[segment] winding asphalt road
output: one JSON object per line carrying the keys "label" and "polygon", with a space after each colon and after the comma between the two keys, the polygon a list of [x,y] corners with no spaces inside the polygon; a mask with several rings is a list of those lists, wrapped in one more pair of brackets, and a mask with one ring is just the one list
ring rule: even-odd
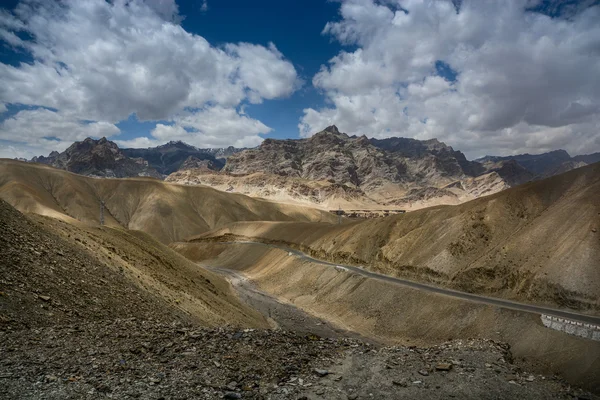
{"label": "winding asphalt road", "polygon": [[592,324],[600,326],[600,316],[595,316],[580,314],[564,310],[549,308],[495,298],[433,286],[377,273],[369,271],[359,267],[328,262],[314,258],[300,251],[282,246],[250,241],[232,241],[228,242],[218,242],[221,244],[245,244],[258,245],[282,250],[302,259],[312,262],[333,267],[343,267],[337,269],[342,273],[347,273],[351,272],[366,277],[396,284],[403,286],[449,296],[461,299],[508,309],[520,311],[542,315],[543,314],[567,319],[573,321]]}

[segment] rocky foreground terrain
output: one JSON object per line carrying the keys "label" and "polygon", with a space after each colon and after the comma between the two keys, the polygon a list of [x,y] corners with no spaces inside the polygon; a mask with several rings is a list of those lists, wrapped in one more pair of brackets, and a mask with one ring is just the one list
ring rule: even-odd
{"label": "rocky foreground terrain", "polygon": [[103,398],[176,399],[355,399],[387,398],[396,399],[422,398],[431,399],[499,399],[516,398],[539,399],[593,399],[593,395],[569,386],[557,378],[534,375],[522,370],[512,362],[509,350],[503,344],[484,340],[454,341],[430,348],[402,347],[381,348],[345,338],[329,339],[283,331],[222,328],[210,329],[180,323],[124,319],[108,321],[91,321],[83,324],[52,326],[22,331],[0,330],[0,397],[27,399],[99,399]]}

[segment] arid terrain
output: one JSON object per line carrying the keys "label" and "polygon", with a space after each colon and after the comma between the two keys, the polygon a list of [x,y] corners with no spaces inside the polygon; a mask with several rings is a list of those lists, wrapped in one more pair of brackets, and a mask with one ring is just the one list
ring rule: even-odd
{"label": "arid terrain", "polygon": [[[298,205],[285,205],[203,187],[174,185],[148,178],[100,179],[85,177],[39,165],[3,160],[0,184],[1,237],[0,324],[0,395],[9,398],[157,398],[356,399],[384,396],[391,398],[594,398],[599,389],[600,343],[543,327],[539,315],[407,288],[298,258],[285,248],[301,250],[319,259],[355,265],[387,275],[515,301],[598,315],[598,217],[599,165],[592,165],[456,206],[440,206],[375,220],[337,223],[336,215]],[[99,199],[105,200],[105,226],[99,226]],[[284,248],[269,248],[260,243],[272,243]]]}
{"label": "arid terrain", "polygon": [[325,211],[255,199],[241,195],[224,193],[211,188],[176,185],[149,178],[111,179],[101,179],[86,177],[46,166],[10,160],[0,160],[0,197],[20,210],[67,220],[75,219],[84,222],[99,223],[101,200],[105,203],[104,217],[106,226],[118,226],[147,232],[165,244],[233,222],[246,220],[309,221],[334,221],[336,217]]}
{"label": "arid terrain", "polygon": [[444,341],[438,345],[382,347],[346,337],[353,336],[339,328],[327,333],[318,327],[314,330],[331,338],[321,338],[307,325],[303,333],[263,329],[279,320],[285,324],[289,317],[272,313],[275,320],[259,314],[237,300],[225,280],[183,258],[145,234],[120,228],[102,227],[32,215],[28,218],[0,200],[0,266],[2,273],[0,288],[0,392],[1,398],[50,399],[142,398],[267,399],[356,399],[383,396],[391,398],[493,398],[522,397],[535,399],[594,398],[590,392],[570,386],[560,377],[542,375],[514,358],[509,347],[497,341],[477,339]]}
{"label": "arid terrain", "polygon": [[382,139],[353,136],[340,132],[336,126],[330,126],[306,139],[267,139],[257,148],[198,148],[180,141],[174,141],[152,148],[120,148],[116,143],[104,138],[98,140],[90,138],[74,143],[62,153],[53,152],[47,156],[32,157],[31,161],[91,177],[151,177],[178,184],[210,186],[221,191],[237,193],[283,203],[328,209],[379,209],[414,210],[439,205],[456,205],[528,182],[552,176],[600,161],[600,153],[572,157],[563,149],[540,154],[523,154],[511,156],[486,156],[476,160],[468,160],[462,152],[436,139],[425,140],[397,137]]}
{"label": "arid terrain", "polygon": [[205,184],[222,190],[291,203],[297,203],[325,208],[377,208],[382,206],[405,209],[416,209],[439,204],[458,204],[486,194],[491,194],[510,187],[509,179],[524,181],[530,177],[521,178],[522,171],[510,171],[510,175],[501,176],[498,172],[508,170],[495,166],[486,169],[481,163],[468,161],[462,153],[436,140],[423,141],[401,138],[378,140],[346,135],[335,126],[330,126],[308,139],[292,140],[266,140],[257,149],[250,149],[231,155],[220,172],[206,168],[183,168],[166,177],[167,181],[190,185]]}
{"label": "arid terrain", "polygon": [[489,295],[562,307],[569,307],[596,314],[600,308],[600,204],[596,199],[600,198],[600,164],[594,164],[558,176],[520,186],[457,206],[440,206],[380,219],[354,222],[340,225],[293,223],[236,223],[196,238],[198,242],[231,239],[222,235],[230,235],[272,243],[280,243],[306,252],[320,259],[357,265],[383,273]]}
{"label": "arid terrain", "polygon": [[0,400],[378,400],[600,400],[600,32],[600,0],[359,0],[263,1],[229,0],[6,0],[0,2]]}
{"label": "arid terrain", "polygon": [[527,154],[503,157],[490,156],[470,162],[462,152],[435,139],[423,141],[399,137],[379,139],[346,135],[335,126],[331,126],[307,139],[293,140],[265,140],[259,147],[238,152],[229,156],[222,170],[190,164],[168,175],[166,181],[190,185],[207,185],[221,190],[295,204],[302,204],[331,209],[344,208],[374,209],[379,208],[414,210],[439,205],[456,205],[528,182],[562,173],[600,160],[600,155],[592,154],[573,158],[564,150],[534,155]]}

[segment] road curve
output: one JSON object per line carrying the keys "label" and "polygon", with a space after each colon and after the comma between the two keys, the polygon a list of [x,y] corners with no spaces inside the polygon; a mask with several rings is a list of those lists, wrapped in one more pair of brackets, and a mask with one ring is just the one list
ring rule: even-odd
{"label": "road curve", "polygon": [[229,241],[225,242],[217,242],[220,244],[245,244],[258,245],[282,250],[292,254],[300,258],[316,263],[333,267],[340,266],[348,271],[340,271],[340,273],[346,273],[350,272],[370,278],[392,283],[411,288],[449,296],[461,299],[508,309],[543,315],[550,315],[578,322],[600,325],[600,316],[595,316],[580,314],[564,310],[556,309],[511,301],[503,299],[483,296],[471,293],[458,291],[434,286],[376,273],[354,266],[336,263],[332,263],[327,261],[316,259],[300,251],[283,246],[251,241]]}

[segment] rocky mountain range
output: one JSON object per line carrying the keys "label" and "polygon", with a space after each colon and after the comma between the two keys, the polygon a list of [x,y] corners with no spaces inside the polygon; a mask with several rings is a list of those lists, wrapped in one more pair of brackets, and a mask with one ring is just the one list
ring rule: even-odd
{"label": "rocky mountain range", "polygon": [[180,169],[196,168],[203,166],[210,169],[219,170],[223,168],[227,157],[243,150],[231,146],[227,148],[213,148],[201,149],[179,141],[172,141],[160,146],[152,148],[130,148],[120,149],[117,144],[104,138],[97,140],[88,138],[83,141],[75,143],[62,153],[54,151],[47,157],[41,156],[32,158],[32,162],[42,163],[61,169],[87,176],[108,177],[124,177],[147,176],[162,179],[166,176]]}
{"label": "rocky mountain range", "polygon": [[464,154],[435,139],[424,141],[404,138],[370,139],[365,136],[348,136],[333,125],[307,139],[265,140],[259,147],[237,153],[229,157],[225,166],[220,173],[203,170],[181,170],[169,176],[168,181],[190,184],[206,184],[223,190],[236,191],[251,195],[286,201],[300,201],[329,207],[336,206],[352,207],[389,206],[411,208],[439,204],[455,204],[486,194],[491,194],[532,178],[531,174],[514,162],[485,165],[481,163],[467,160]]}
{"label": "rocky mountain range", "polygon": [[179,141],[173,141],[154,148],[138,149],[131,148],[119,149],[115,143],[103,138],[99,140],[89,139],[75,143],[62,153],[53,152],[47,157],[35,157],[31,160],[84,175],[106,177],[148,176],[165,179],[170,182],[193,185],[204,184],[225,191],[234,192],[286,202],[296,202],[327,207],[364,207],[385,206],[411,209],[440,204],[456,204],[506,189],[529,181],[562,173],[600,160],[600,153],[571,157],[564,149],[536,155],[526,154],[511,156],[488,156],[472,161],[468,160],[463,153],[435,139],[422,141],[414,139],[394,137],[385,139],[351,136],[339,131],[336,126],[331,126],[307,139],[267,139],[258,147],[251,149],[227,148],[201,149]]}
{"label": "rocky mountain range", "polygon": [[541,178],[548,177],[590,164],[600,162],[600,153],[596,153],[572,157],[564,150],[557,150],[539,154],[523,154],[511,156],[487,156],[474,160],[485,165],[495,164],[508,161],[512,161],[517,163],[532,174],[534,178]]}
{"label": "rocky mountain range", "polygon": [[[231,155],[244,150],[230,146],[226,148],[211,148],[201,149],[179,141],[172,141],[163,145],[153,148],[140,149],[132,148],[123,149],[123,153],[128,156],[134,158],[141,158],[147,161],[151,167],[155,168],[160,173],[164,175],[168,175],[182,168],[183,164],[191,157],[200,161],[207,161],[207,165],[212,165],[212,168],[219,170],[224,166],[227,158]],[[193,165],[188,163],[185,167],[188,168]]]}
{"label": "rocky mountain range", "polygon": [[342,133],[333,125],[307,139],[293,140],[279,140],[267,139],[257,148],[240,153],[229,158],[223,171],[235,174],[263,172],[286,176],[299,177],[312,180],[322,180],[358,187],[370,188],[382,181],[390,181],[395,183],[418,182],[434,178],[476,176],[483,171],[480,164],[467,161],[463,154],[434,139],[422,142],[413,139],[395,138],[380,140],[346,135]]}
{"label": "rocky mountain range", "polygon": [[136,176],[146,176],[151,177],[162,178],[155,168],[151,167],[147,161],[141,158],[127,156],[115,143],[104,138],[97,140],[88,138],[83,141],[74,143],[62,153],[54,151],[47,157],[42,156],[38,157],[34,157],[31,161],[48,165],[82,175],[111,178],[120,178]]}

